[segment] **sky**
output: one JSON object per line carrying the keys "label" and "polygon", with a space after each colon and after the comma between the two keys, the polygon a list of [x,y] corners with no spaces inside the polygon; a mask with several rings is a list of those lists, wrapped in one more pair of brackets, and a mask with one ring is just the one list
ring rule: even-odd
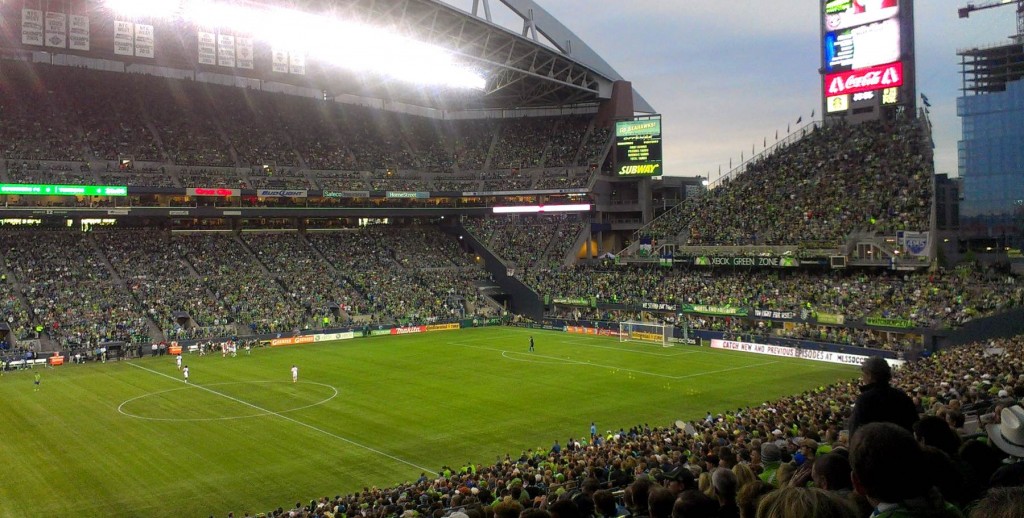
{"label": "sky", "polygon": [[[663,116],[663,156],[665,173],[680,176],[709,176],[713,182],[720,171],[727,172],[730,159],[737,166],[741,153],[749,159],[752,144],[760,152],[766,137],[770,146],[777,130],[784,137],[787,125],[802,117],[805,124],[813,111],[820,120],[820,0],[777,0],[773,2],[702,0],[535,0],[601,56]],[[928,96],[935,144],[936,172],[957,176],[957,142],[960,137],[960,121],[956,114],[956,101],[961,83],[956,50],[1004,42],[1016,31],[1015,8],[1010,5],[975,12],[967,19],[958,19],[957,9],[967,4],[968,0],[918,0],[914,2],[918,92]],[[497,0],[490,0],[495,22],[507,27],[521,28],[521,22]],[[451,5],[468,11],[473,0],[444,0]],[[984,0],[969,0],[974,4],[988,3]]]}

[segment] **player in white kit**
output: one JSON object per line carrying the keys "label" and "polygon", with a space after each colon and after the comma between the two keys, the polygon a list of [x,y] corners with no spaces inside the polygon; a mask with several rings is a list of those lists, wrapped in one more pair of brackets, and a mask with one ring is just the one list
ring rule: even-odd
{"label": "player in white kit", "polygon": [[297,382],[298,374],[298,368],[295,364],[291,368],[291,372],[293,383]]}

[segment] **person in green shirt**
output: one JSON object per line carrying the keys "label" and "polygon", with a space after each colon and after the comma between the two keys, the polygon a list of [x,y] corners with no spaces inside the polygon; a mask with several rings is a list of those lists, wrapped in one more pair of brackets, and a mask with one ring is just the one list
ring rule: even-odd
{"label": "person in green shirt", "polygon": [[41,373],[37,371],[34,375],[34,391],[38,391],[40,386],[41,378]]}
{"label": "person in green shirt", "polygon": [[759,477],[764,482],[773,486],[778,485],[777,480],[777,472],[781,464],[781,449],[773,442],[764,442],[761,447],[761,459],[763,470]]}

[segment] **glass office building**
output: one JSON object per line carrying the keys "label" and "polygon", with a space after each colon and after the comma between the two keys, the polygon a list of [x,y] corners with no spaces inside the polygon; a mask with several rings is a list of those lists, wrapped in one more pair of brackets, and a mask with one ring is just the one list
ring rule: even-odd
{"label": "glass office building", "polygon": [[975,49],[960,52],[963,81],[963,96],[958,99],[957,110],[962,122],[962,139],[959,143],[959,175],[963,182],[963,199],[960,209],[961,228],[966,234],[981,237],[1005,237],[1019,245],[1024,231],[1024,45],[1015,43],[991,48]]}

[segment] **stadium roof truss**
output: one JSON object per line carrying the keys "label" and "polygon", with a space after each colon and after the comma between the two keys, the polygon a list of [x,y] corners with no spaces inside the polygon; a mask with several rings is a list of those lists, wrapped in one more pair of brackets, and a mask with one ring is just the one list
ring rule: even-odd
{"label": "stadium roof truss", "polygon": [[[581,40],[532,0],[499,0],[523,21],[522,33],[518,34],[496,23],[491,15],[491,0],[474,0],[471,13],[438,0],[299,0],[299,9],[329,9],[342,16],[369,24],[391,28],[405,36],[450,50],[470,65],[483,71],[488,80],[482,99],[462,98],[463,107],[496,109],[531,108],[593,104],[611,96],[612,82],[624,79]],[[641,112],[655,112],[643,98],[634,92],[635,110]]]}

